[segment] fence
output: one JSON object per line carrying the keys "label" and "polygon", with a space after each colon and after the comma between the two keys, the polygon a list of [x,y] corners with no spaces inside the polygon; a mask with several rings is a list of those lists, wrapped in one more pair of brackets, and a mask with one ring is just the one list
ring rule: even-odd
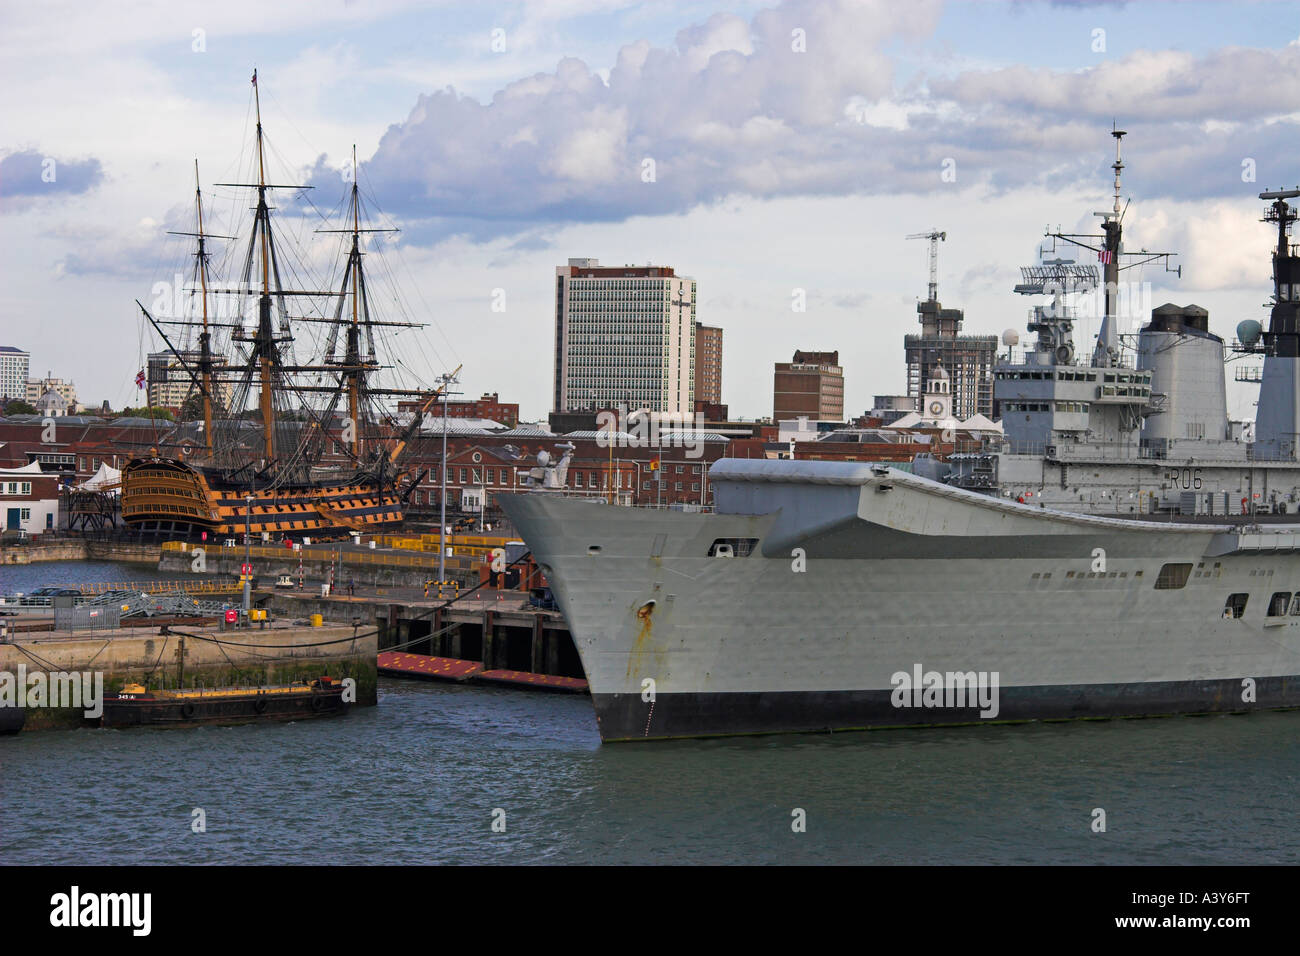
{"label": "fence", "polygon": [[121,582],[84,583],[77,586],[83,595],[94,596],[100,595],[113,591],[141,592],[151,594],[195,593],[229,593],[241,590],[238,585],[223,581],[211,580],[177,580],[171,581]]}
{"label": "fence", "polygon": [[70,631],[87,630],[115,629],[120,626],[121,608],[116,606],[82,606],[70,608],[54,608],[54,625],[56,630],[66,630]]}
{"label": "fence", "polygon": [[[340,561],[343,565],[403,568],[437,569],[439,564],[437,553],[413,553],[399,554],[391,552],[378,553],[350,545],[333,548],[306,547],[299,551],[282,548],[259,546],[243,547],[207,546],[192,546],[182,542],[167,542],[162,545],[163,551],[189,553],[194,547],[201,547],[209,559],[226,558],[242,561],[246,553],[250,558],[268,559],[289,563],[298,561],[330,563]],[[447,567],[467,569],[482,563],[481,556],[474,554],[449,557],[445,563]]]}

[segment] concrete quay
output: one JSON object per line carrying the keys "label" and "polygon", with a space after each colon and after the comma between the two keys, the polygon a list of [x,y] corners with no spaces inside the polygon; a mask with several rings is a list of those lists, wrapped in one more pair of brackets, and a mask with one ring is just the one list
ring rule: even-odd
{"label": "concrete quay", "polygon": [[[102,674],[104,695],[115,694],[126,682],[137,682],[149,687],[262,685],[308,680],[324,675],[356,680],[358,706],[377,703],[377,635],[375,629],[333,624],[319,627],[275,623],[268,627],[231,628],[193,623],[101,631],[49,631],[11,636],[11,643],[0,645],[0,674],[18,675],[20,666],[28,678],[38,673]],[[80,708],[28,707],[25,730],[76,727],[84,722]]]}

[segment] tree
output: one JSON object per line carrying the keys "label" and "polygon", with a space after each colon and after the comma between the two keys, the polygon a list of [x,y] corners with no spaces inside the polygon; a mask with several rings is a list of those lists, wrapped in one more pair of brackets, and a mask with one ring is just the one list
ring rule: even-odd
{"label": "tree", "polygon": [[37,409],[30,404],[24,401],[15,399],[7,403],[4,407],[4,415],[29,415],[37,413]]}
{"label": "tree", "polygon": [[[203,394],[196,391],[190,394],[180,408],[177,420],[182,422],[203,421]],[[217,402],[212,402],[212,413],[215,420],[224,417],[224,411]]]}
{"label": "tree", "polygon": [[146,407],[136,408],[125,408],[121,410],[118,417],[129,418],[133,417],[158,419],[174,421],[175,419],[171,411],[165,408],[159,407]]}

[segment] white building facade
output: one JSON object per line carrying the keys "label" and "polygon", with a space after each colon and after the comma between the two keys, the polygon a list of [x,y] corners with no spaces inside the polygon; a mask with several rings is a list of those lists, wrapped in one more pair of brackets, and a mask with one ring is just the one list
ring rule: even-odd
{"label": "white building facade", "polygon": [[21,400],[26,399],[30,359],[30,354],[12,346],[0,346],[0,399]]}
{"label": "white building facade", "polygon": [[625,407],[661,412],[692,413],[694,400],[696,282],[693,278],[677,276],[672,266],[645,266],[601,267],[596,259],[572,259],[556,269],[554,384],[553,400],[555,411]]}
{"label": "white building facade", "polygon": [[57,530],[59,521],[58,476],[42,472],[36,463],[17,469],[0,470],[0,520],[3,530],[9,532],[23,532],[32,535]]}

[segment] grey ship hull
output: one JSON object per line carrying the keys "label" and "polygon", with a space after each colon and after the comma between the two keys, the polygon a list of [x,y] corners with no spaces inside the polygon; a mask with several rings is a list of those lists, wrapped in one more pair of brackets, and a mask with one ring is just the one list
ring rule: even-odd
{"label": "grey ship hull", "polygon": [[[851,463],[723,462],[711,469],[719,514],[696,514],[614,507],[547,494],[504,495],[499,499],[546,573],[569,624],[590,684],[602,740],[611,740],[1190,713],[1214,713],[1300,707],[1300,616],[1266,616],[1273,594],[1300,589],[1300,527],[1251,535],[1226,526],[1157,524],[1056,512],[992,498],[904,474]],[[926,700],[897,690],[898,674],[998,675],[995,709],[959,695]],[[1165,565],[1190,565],[1182,587],[1156,587]],[[1249,595],[1243,617],[1224,618],[1225,600],[1240,592]],[[736,557],[709,556],[719,538],[735,542]],[[1105,551],[1105,571],[1096,572],[1097,548]]]}

